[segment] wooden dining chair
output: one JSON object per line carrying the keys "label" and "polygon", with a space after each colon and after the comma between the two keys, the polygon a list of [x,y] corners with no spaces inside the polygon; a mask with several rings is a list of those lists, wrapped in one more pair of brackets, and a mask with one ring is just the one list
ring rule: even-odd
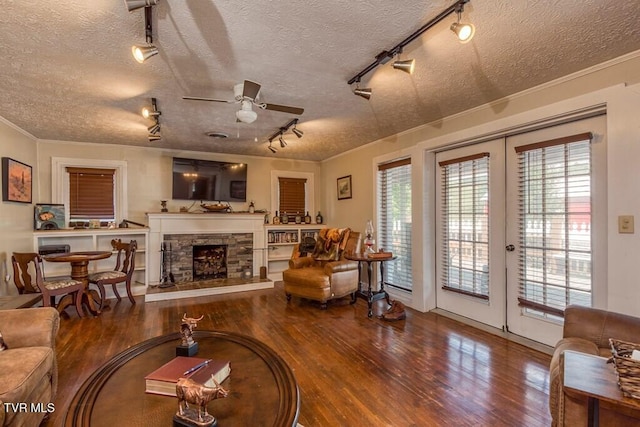
{"label": "wooden dining chair", "polygon": [[132,240],[128,243],[124,243],[119,239],[113,239],[111,243],[113,250],[117,253],[115,269],[108,271],[95,273],[89,275],[89,283],[97,285],[101,298],[101,309],[106,300],[105,285],[111,285],[114,293],[118,301],[122,300],[116,286],[121,283],[125,283],[127,295],[132,304],[137,304],[131,292],[131,285],[132,277],[135,267],[135,256],[137,249],[137,244],[136,240]]}
{"label": "wooden dining chair", "polygon": [[[80,317],[84,317],[84,313],[82,307],[82,299],[84,291],[84,284],[80,281],[69,278],[61,278],[54,280],[45,280],[42,258],[36,253],[20,253],[14,252],[12,255],[12,261],[14,276],[14,282],[20,294],[31,293],[41,293],[43,298],[43,306],[56,307],[58,311],[62,311],[60,307],[55,304],[55,296],[71,294],[75,303],[76,311]],[[35,282],[33,281],[32,272],[35,272]]]}

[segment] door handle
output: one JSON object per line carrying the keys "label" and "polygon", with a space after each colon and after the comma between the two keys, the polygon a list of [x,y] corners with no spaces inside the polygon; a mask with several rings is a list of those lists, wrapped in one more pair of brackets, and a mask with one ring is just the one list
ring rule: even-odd
{"label": "door handle", "polygon": [[512,244],[510,244],[505,247],[506,251],[511,252],[513,252],[515,250],[515,246]]}

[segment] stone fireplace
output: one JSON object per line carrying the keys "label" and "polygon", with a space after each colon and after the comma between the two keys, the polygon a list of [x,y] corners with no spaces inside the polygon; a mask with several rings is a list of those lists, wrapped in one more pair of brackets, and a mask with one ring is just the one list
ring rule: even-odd
{"label": "stone fireplace", "polygon": [[[261,280],[255,275],[266,262],[265,255],[266,242],[264,227],[264,215],[243,213],[148,213],[149,237],[147,247],[149,264],[146,269],[152,287],[161,282],[163,244],[171,249],[169,264],[177,285],[171,292],[147,292],[144,300],[148,302],[187,297],[201,296],[273,288],[274,284],[271,280]],[[193,247],[204,245],[226,245],[226,259],[227,279],[213,279],[227,282],[222,286],[199,286],[188,283],[193,281]]]}
{"label": "stone fireplace", "polygon": [[168,234],[164,236],[164,242],[173,249],[169,255],[173,275],[178,283],[199,280],[234,278],[241,278],[245,269],[252,269],[253,261],[253,238],[252,233],[216,233],[212,234]]}

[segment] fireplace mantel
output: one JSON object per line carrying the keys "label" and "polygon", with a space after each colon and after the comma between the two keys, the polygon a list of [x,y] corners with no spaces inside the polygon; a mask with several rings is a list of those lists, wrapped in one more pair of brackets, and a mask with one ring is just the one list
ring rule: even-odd
{"label": "fireplace mantel", "polygon": [[159,283],[161,267],[161,248],[165,235],[184,234],[246,233],[253,233],[253,247],[255,251],[253,259],[253,271],[255,275],[264,264],[263,251],[258,250],[266,247],[264,228],[264,214],[236,213],[147,213],[149,229],[149,243],[148,248],[150,252],[149,261],[149,280],[151,285]]}

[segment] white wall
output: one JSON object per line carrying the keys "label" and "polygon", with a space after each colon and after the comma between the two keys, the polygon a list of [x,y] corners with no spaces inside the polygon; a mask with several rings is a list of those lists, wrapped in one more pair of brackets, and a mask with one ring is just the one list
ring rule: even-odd
{"label": "white wall", "polygon": [[[640,51],[508,98],[383,139],[327,160],[323,162],[323,185],[330,190],[325,193],[324,204],[334,223],[362,230],[367,219],[375,218],[375,166],[379,161],[411,153],[414,178],[413,234],[414,238],[414,291],[408,302],[416,309],[427,310],[435,307],[434,235],[435,231],[434,193],[435,183],[433,149],[469,140],[485,134],[570,112],[577,109],[605,103],[607,107],[608,160],[608,200],[607,205],[608,229],[607,254],[607,275],[606,308],[616,311],[640,316],[640,288],[636,266],[640,260],[640,229],[631,235],[617,234],[617,215],[640,215],[640,119],[640,87],[635,85],[640,82]],[[349,174],[353,175],[353,199],[337,201],[335,186],[337,178]]]}
{"label": "white wall", "polygon": [[[33,227],[34,209],[32,204],[9,202],[0,202],[0,296],[8,293],[17,294],[17,290],[12,282],[5,281],[7,270],[11,270],[11,252],[30,251],[32,247],[31,234]],[[32,191],[33,197],[33,203],[37,203],[37,192],[38,180],[35,174],[37,162],[37,155],[35,138],[22,131],[10,123],[0,118],[0,157],[9,157],[33,167],[34,174]]]}

